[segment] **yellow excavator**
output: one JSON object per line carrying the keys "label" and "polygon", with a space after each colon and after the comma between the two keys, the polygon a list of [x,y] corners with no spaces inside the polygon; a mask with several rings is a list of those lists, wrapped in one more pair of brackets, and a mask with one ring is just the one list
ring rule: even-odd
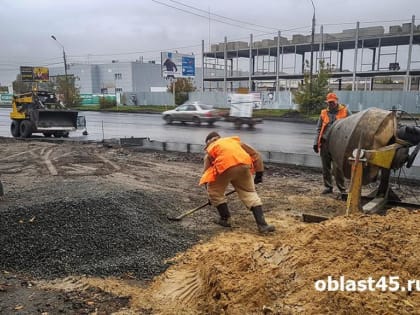
{"label": "yellow excavator", "polygon": [[11,124],[10,130],[13,137],[29,138],[33,133],[41,133],[46,137],[69,137],[69,132],[77,129],[78,119],[78,111],[66,109],[64,105],[59,102],[55,94],[51,92],[33,90],[33,91],[13,96],[12,105],[12,111],[10,112]]}

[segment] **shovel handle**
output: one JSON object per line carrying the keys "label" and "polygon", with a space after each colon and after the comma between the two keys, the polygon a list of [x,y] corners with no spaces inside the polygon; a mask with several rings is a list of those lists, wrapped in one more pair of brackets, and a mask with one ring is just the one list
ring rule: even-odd
{"label": "shovel handle", "polygon": [[224,195],[227,196],[228,196],[236,192],[236,190],[233,190],[228,192]]}
{"label": "shovel handle", "polygon": [[167,216],[168,219],[172,221],[178,221],[187,216],[211,204],[210,203],[208,200],[208,202],[186,212],[178,216],[174,217]]}
{"label": "shovel handle", "polygon": [[[209,205],[211,205],[210,201],[205,202],[207,203],[201,205],[182,214],[178,216],[174,217],[167,216],[167,220],[168,219],[172,221],[179,221],[186,216],[187,216]],[[235,191],[236,190],[232,190],[225,194],[225,196],[228,196],[234,193]]]}

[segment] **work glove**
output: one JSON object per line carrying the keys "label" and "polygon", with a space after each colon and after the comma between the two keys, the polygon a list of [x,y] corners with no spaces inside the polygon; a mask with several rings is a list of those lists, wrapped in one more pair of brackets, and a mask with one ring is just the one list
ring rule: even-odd
{"label": "work glove", "polygon": [[263,178],[263,172],[256,172],[254,179],[254,184],[262,183],[263,181],[262,176]]}
{"label": "work glove", "polygon": [[313,151],[316,153],[320,152],[319,151],[318,146],[319,145],[315,144],[313,146]]}

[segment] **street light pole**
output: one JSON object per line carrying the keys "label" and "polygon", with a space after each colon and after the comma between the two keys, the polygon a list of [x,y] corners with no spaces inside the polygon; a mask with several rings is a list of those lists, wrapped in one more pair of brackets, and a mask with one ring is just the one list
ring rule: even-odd
{"label": "street light pole", "polygon": [[310,72],[309,76],[310,92],[310,96],[312,96],[312,86],[313,68],[313,53],[314,47],[313,49],[314,44],[315,28],[315,7],[313,1],[311,0],[311,3],[313,7],[312,29],[311,32],[311,39],[310,58]]}
{"label": "street light pole", "polygon": [[63,52],[63,57],[65,74],[66,90],[65,88],[66,94],[64,98],[65,98],[65,102],[67,103],[69,95],[69,86],[67,70],[67,63],[65,50],[63,45],[58,41],[54,35],[51,35],[51,38],[57,42],[61,47]]}

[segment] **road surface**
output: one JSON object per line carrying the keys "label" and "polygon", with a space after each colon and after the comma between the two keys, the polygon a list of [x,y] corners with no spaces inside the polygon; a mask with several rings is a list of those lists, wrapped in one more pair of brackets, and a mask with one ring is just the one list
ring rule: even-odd
{"label": "road surface", "polygon": [[[312,149],[312,145],[315,134],[315,125],[309,124],[282,122],[265,120],[263,124],[258,124],[254,130],[250,130],[244,125],[241,130],[235,129],[233,123],[221,121],[216,122],[214,126],[210,127],[206,124],[198,127],[192,124],[187,124],[175,123],[167,126],[159,114],[136,114],[108,112],[79,112],[86,117],[88,136],[82,136],[82,133],[78,131],[70,134],[70,138],[74,138],[99,141],[105,139],[131,137],[147,137],[153,140],[171,142],[179,142],[195,144],[203,144],[205,138],[210,131],[218,131],[223,136],[238,135],[244,141],[260,150],[286,152],[313,154]],[[0,108],[0,136],[10,136],[10,126],[9,109],[4,108]]]}
{"label": "road surface", "polygon": [[[146,137],[158,141],[203,144],[208,132],[217,131],[222,136],[238,135],[245,142],[259,150],[266,151],[294,153],[315,155],[312,148],[316,130],[316,124],[284,122],[265,120],[263,124],[258,124],[252,131],[245,126],[239,130],[235,129],[232,122],[218,121],[213,127],[206,124],[199,126],[191,124],[174,123],[168,126],[159,114],[142,114],[130,113],[81,111],[80,115],[86,116],[88,135],[83,137],[81,130],[70,134],[70,139],[91,140],[100,141],[104,139],[138,137]],[[9,109],[0,107],[0,136],[10,137],[10,126]],[[416,158],[414,165],[420,166],[420,159]]]}

